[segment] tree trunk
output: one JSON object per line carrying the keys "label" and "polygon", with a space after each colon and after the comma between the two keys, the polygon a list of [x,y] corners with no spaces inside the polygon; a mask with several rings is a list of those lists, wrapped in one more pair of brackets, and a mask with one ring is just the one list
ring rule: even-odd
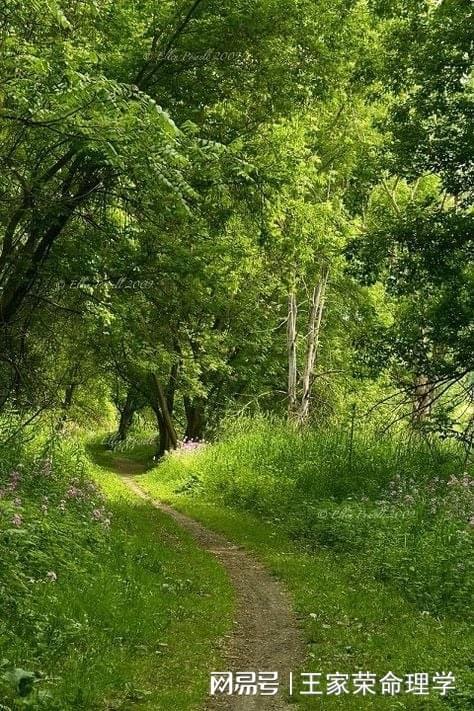
{"label": "tree trunk", "polygon": [[68,413],[71,407],[75,391],[78,383],[72,380],[67,386],[66,385],[64,399],[62,405],[62,410],[61,415],[58,422],[56,426],[56,431],[60,434],[64,431]]}
{"label": "tree trunk", "polygon": [[116,443],[125,441],[132,424],[137,409],[136,402],[131,392],[129,392],[124,405],[120,412],[120,418],[118,430],[115,437],[115,441]]}
{"label": "tree trunk", "polygon": [[432,385],[430,383],[426,375],[416,376],[413,403],[412,417],[414,425],[420,425],[430,416],[432,407],[433,391]]}
{"label": "tree trunk", "polygon": [[110,441],[111,447],[126,440],[134,419],[135,413],[144,406],[146,401],[142,395],[134,388],[130,387],[123,405],[116,401],[116,406],[120,414],[119,426],[117,431]]}
{"label": "tree trunk", "polygon": [[156,415],[160,434],[160,442],[158,454],[160,457],[167,451],[171,449],[176,449],[178,441],[177,436],[172,419],[172,414],[169,409],[168,405],[168,401],[156,373],[149,373],[149,379],[150,403]]}
{"label": "tree trunk", "polygon": [[297,352],[296,348],[297,328],[297,310],[296,295],[294,291],[290,291],[288,298],[287,342],[288,356],[288,415],[291,420],[294,416],[296,411],[297,395]]}
{"label": "tree trunk", "polygon": [[98,186],[100,181],[93,171],[81,181],[75,195],[66,197],[74,174],[75,166],[64,181],[61,205],[55,212],[46,213],[36,226],[31,228],[25,243],[17,250],[12,258],[13,265],[9,265],[6,281],[3,285],[0,300],[0,323],[7,325],[13,321],[27,296],[36,282],[40,269],[47,258],[54,243],[64,230],[79,207]]}
{"label": "tree trunk", "polygon": [[172,415],[174,408],[174,400],[177,383],[179,368],[180,364],[177,360],[173,365],[171,369],[170,375],[166,391],[166,399],[168,411]]}
{"label": "tree trunk", "polygon": [[317,353],[319,344],[319,340],[325,297],[326,288],[329,272],[328,268],[324,268],[321,274],[318,284],[313,290],[307,340],[307,350],[302,385],[302,395],[300,409],[298,415],[298,420],[302,424],[307,420],[309,413],[311,390]]}
{"label": "tree trunk", "polygon": [[166,452],[173,448],[172,445],[169,434],[169,432],[166,426],[160,409],[155,405],[151,405],[156,417],[158,427],[159,437],[158,446],[156,454],[157,458],[163,457]]}
{"label": "tree trunk", "polygon": [[196,398],[192,400],[189,396],[184,396],[183,400],[187,423],[185,433],[185,438],[191,440],[199,440],[203,439],[204,433],[205,423],[204,402],[203,398]]}

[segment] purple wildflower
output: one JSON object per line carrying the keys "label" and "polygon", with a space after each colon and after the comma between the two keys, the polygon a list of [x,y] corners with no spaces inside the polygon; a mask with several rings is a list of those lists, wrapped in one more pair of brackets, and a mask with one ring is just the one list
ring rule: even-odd
{"label": "purple wildflower", "polygon": [[205,446],[205,440],[193,439],[185,438],[178,442],[177,448],[174,452],[174,454],[190,453],[198,451]]}

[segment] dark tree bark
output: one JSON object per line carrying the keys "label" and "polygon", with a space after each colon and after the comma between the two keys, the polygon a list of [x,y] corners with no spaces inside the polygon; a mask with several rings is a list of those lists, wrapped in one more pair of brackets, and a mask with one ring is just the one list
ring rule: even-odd
{"label": "dark tree bark", "polygon": [[136,399],[131,392],[129,392],[123,407],[120,412],[120,418],[118,430],[115,436],[115,442],[124,442],[133,423],[134,416],[137,410],[137,404]]}
{"label": "dark tree bark", "polygon": [[70,195],[69,191],[77,166],[72,166],[68,177],[64,182],[61,195],[58,199],[58,204],[55,208],[51,208],[40,217],[32,214],[27,238],[23,246],[14,251],[6,261],[4,274],[0,276],[6,277],[0,298],[0,324],[7,325],[15,319],[24,301],[36,282],[40,269],[47,258],[54,243],[64,230],[73,216],[77,209],[100,184],[100,179],[93,170],[80,181],[75,194]]}
{"label": "dark tree bark", "polygon": [[[178,441],[172,418],[172,410],[169,409],[169,404],[173,405],[174,399],[174,388],[168,383],[167,393],[165,393],[156,373],[149,373],[148,378],[149,401],[157,419],[159,434],[159,446],[157,454],[160,458],[167,450],[176,449]],[[173,370],[169,380],[173,380]]]}
{"label": "dark tree bark", "polygon": [[159,407],[151,405],[152,408],[155,414],[157,421],[159,435],[158,446],[157,450],[156,455],[158,459],[164,456],[165,453],[169,451],[173,448],[169,433]]}
{"label": "dark tree bark", "polygon": [[166,401],[168,410],[172,415],[174,408],[174,401],[177,384],[177,381],[179,369],[179,363],[177,360],[173,365],[171,369],[170,375],[166,391]]}
{"label": "dark tree bark", "polygon": [[121,442],[125,441],[134,419],[135,414],[144,406],[146,402],[143,396],[140,395],[138,391],[131,387],[128,392],[124,404],[122,405],[115,403],[120,413],[120,417],[118,429],[116,433],[111,439],[111,445],[113,446]]}
{"label": "dark tree bark", "polygon": [[188,396],[184,396],[183,400],[186,417],[186,423],[185,438],[192,440],[199,440],[203,439],[206,422],[205,417],[205,404],[203,398],[198,398],[192,399]]}
{"label": "dark tree bark", "polygon": [[65,389],[64,399],[62,405],[62,411],[58,423],[56,427],[58,433],[62,433],[64,429],[73,400],[74,394],[76,390],[78,384],[75,380],[71,379]]}

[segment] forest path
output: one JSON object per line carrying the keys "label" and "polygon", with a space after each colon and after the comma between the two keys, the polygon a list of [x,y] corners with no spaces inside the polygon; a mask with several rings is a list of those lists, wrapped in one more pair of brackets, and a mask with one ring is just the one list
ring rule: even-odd
{"label": "forest path", "polygon": [[220,535],[206,528],[202,524],[167,505],[149,496],[135,480],[133,476],[145,471],[145,466],[121,456],[113,457],[113,468],[121,476],[128,487],[139,497],[147,501],[155,508],[170,516],[191,534],[199,546],[215,555],[227,572],[235,592],[236,604],[234,628],[223,644],[224,669],[214,671],[269,671],[278,672],[280,681],[279,694],[272,696],[233,696],[222,695],[210,696],[205,706],[206,711],[217,709],[241,711],[272,709],[279,711],[294,709],[296,704],[288,701],[288,681],[291,671],[299,667],[304,658],[304,646],[289,595],[280,583],[252,556]]}

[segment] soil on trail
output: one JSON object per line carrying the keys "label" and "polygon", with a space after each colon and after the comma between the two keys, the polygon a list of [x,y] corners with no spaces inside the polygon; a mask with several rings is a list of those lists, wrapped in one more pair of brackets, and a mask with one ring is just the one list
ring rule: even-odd
{"label": "soil on trail", "polygon": [[143,472],[145,467],[124,458],[117,457],[114,461],[114,468],[123,478],[125,482],[136,495],[148,501],[153,506],[174,518],[182,527],[189,531],[199,545],[216,556],[227,572],[235,591],[236,603],[234,626],[232,632],[223,642],[224,668],[210,671],[258,672],[263,671],[278,672],[280,683],[278,694],[271,696],[254,696],[222,695],[210,696],[205,706],[206,711],[223,710],[249,710],[272,709],[279,711],[295,709],[295,704],[288,701],[288,681],[290,672],[298,670],[304,658],[304,646],[289,596],[281,584],[252,556],[220,535],[205,528],[202,524],[167,505],[150,497],[134,480],[133,475]]}

